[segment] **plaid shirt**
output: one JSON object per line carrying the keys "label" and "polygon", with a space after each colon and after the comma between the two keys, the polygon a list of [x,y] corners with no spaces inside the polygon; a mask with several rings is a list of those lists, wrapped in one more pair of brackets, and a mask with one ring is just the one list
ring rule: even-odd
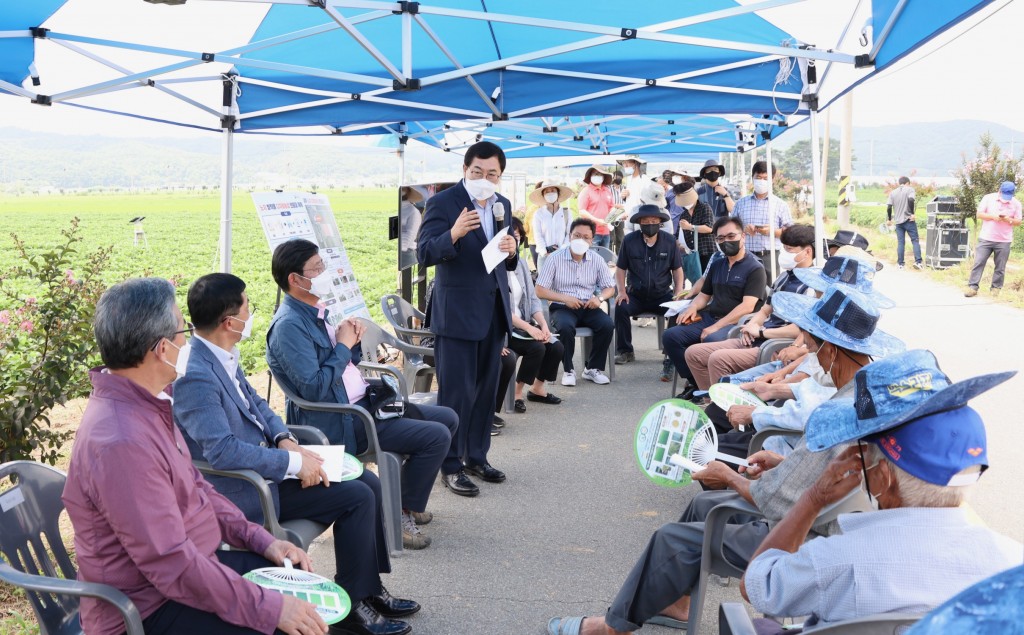
{"label": "plaid shirt", "polygon": [[[788,204],[774,195],[770,195],[764,199],[758,199],[753,195],[748,195],[736,201],[732,215],[740,218],[744,225],[765,226],[770,225],[769,212],[769,202],[775,214],[775,228],[779,229],[787,227],[793,224],[792,218]],[[756,234],[752,236],[747,234],[745,244],[747,250],[757,253],[769,250],[769,237],[761,234]],[[781,249],[781,242],[776,238],[776,250]]]}

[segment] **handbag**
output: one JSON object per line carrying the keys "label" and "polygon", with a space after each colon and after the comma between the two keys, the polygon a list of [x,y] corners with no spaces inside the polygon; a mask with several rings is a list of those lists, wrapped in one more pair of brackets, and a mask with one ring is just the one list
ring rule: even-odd
{"label": "handbag", "polygon": [[406,410],[406,405],[399,392],[400,388],[395,378],[387,374],[382,374],[379,380],[370,378],[366,396],[369,402],[371,414],[379,421],[402,417]]}
{"label": "handbag", "polygon": [[693,240],[694,248],[687,253],[682,257],[682,261],[684,276],[692,285],[703,275],[703,269],[700,259],[698,249],[699,248],[697,226],[694,224]]}

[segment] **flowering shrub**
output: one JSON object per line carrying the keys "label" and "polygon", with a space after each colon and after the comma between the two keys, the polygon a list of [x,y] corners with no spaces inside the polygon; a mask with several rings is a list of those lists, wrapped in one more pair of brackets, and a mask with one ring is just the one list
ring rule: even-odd
{"label": "flowering shrub", "polygon": [[53,464],[58,459],[61,446],[70,438],[71,432],[52,429],[48,415],[50,410],[72,398],[88,395],[90,385],[87,371],[96,361],[97,353],[91,327],[96,304],[105,288],[99,277],[108,263],[112,248],[101,248],[79,259],[75,247],[81,242],[77,218],[62,232],[63,240],[55,248],[42,253],[30,253],[22,240],[15,234],[11,234],[19,263],[0,276],[0,305],[7,307],[0,312],[0,462],[32,458]]}
{"label": "flowering shrub", "polygon": [[[935,195],[936,187],[930,183],[923,183],[915,178],[917,171],[912,169],[907,176],[911,179],[910,185],[915,191],[915,200],[919,208],[923,207],[922,203],[930,201]],[[883,186],[883,190],[886,196],[887,196],[900,185],[897,178],[891,178],[886,180]]]}
{"label": "flowering shrub", "polygon": [[962,218],[976,219],[977,205],[984,195],[998,191],[1000,183],[1004,181],[1013,181],[1019,185],[1024,179],[1023,161],[1003,154],[990,135],[986,133],[980,139],[981,146],[976,150],[976,157],[970,161],[964,156],[962,166],[953,172],[958,181],[955,192]]}

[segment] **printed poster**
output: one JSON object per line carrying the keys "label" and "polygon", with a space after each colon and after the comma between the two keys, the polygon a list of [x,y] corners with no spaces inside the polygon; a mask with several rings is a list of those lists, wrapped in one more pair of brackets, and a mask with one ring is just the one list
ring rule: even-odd
{"label": "printed poster", "polygon": [[371,319],[359,287],[329,202],[326,196],[305,193],[271,192],[252,194],[257,213],[272,252],[278,245],[291,239],[300,238],[316,243],[320,249],[319,253],[331,277],[331,293],[321,299],[330,311],[327,322],[334,326],[347,317],[359,317]]}

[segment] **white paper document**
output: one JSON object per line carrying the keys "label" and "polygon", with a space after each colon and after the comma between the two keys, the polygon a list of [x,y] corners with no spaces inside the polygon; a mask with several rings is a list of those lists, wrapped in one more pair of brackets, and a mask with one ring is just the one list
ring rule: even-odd
{"label": "white paper document", "polygon": [[499,245],[501,240],[508,232],[508,227],[504,227],[498,232],[493,237],[482,250],[482,255],[485,267],[488,273],[492,272],[497,265],[507,259],[508,255],[500,250]]}
{"label": "white paper document", "polygon": [[[331,482],[340,482],[347,476],[357,471],[350,466],[346,466],[344,445],[303,445],[302,447],[320,456],[324,461],[322,466],[328,477]],[[287,478],[298,478],[293,476]]]}
{"label": "white paper document", "polygon": [[672,317],[685,311],[692,301],[692,299],[685,299],[687,300],[670,301],[662,303],[660,306],[664,307],[668,309],[664,317]]}

